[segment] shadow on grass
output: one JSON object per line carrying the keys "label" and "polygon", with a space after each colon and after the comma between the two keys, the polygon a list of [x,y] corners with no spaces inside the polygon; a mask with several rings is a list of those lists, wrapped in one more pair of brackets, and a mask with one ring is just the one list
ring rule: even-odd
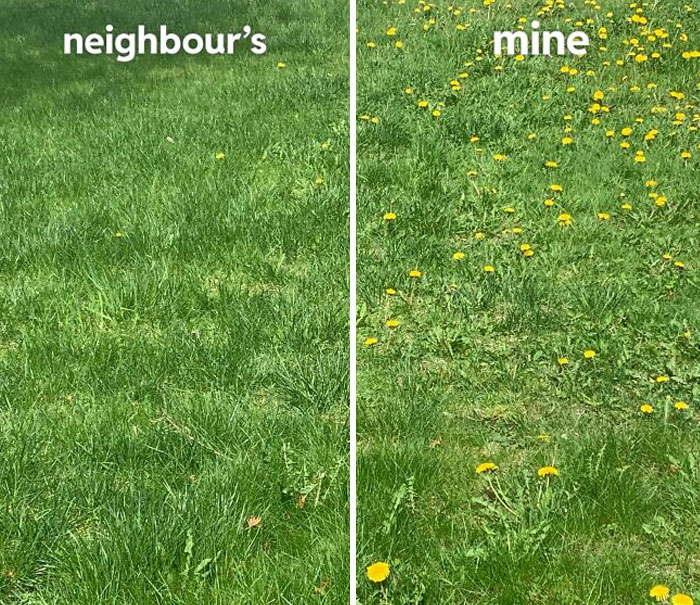
{"label": "shadow on grass", "polygon": [[101,97],[113,100],[147,81],[153,72],[167,68],[185,76],[189,66],[225,62],[257,62],[262,58],[249,52],[249,41],[245,42],[235,56],[185,55],[165,56],[142,56],[129,63],[118,62],[115,56],[68,56],[63,54],[63,37],[65,33],[104,33],[106,24],[114,25],[114,33],[135,32],[139,25],[144,25],[149,32],[157,32],[162,24],[176,34],[238,32],[246,25],[267,36],[268,52],[276,55],[296,53],[337,52],[338,44],[344,45],[347,7],[345,0],[334,0],[330,3],[319,0],[291,4],[281,0],[266,1],[264,7],[240,0],[211,0],[205,3],[188,0],[175,0],[165,3],[154,0],[128,0],[99,3],[82,0],[10,0],[2,9],[0,24],[0,106],[8,109],[19,106],[31,95],[47,95],[66,99],[60,108],[70,109],[75,101],[69,92],[86,88],[91,90],[90,98]]}

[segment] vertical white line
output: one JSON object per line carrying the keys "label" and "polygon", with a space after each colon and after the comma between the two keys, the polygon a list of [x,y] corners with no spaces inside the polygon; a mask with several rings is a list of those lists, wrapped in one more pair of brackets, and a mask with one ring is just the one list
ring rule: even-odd
{"label": "vertical white line", "polygon": [[357,433],[356,410],[357,406],[356,387],[356,358],[357,346],[356,329],[356,228],[357,202],[356,198],[357,186],[356,169],[357,161],[357,117],[356,43],[357,13],[356,0],[350,0],[350,494],[350,605],[355,605],[357,598],[357,474]]}

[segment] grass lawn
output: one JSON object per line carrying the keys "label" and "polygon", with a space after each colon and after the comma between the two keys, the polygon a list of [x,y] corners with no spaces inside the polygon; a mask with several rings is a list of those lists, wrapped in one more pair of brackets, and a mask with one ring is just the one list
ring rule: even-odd
{"label": "grass lawn", "polygon": [[[5,605],[348,603],[348,548],[348,9],[345,2],[151,1],[8,1],[0,8],[0,602]],[[64,57],[63,32],[102,32],[109,22],[120,32],[164,24],[178,33],[239,31],[246,24],[267,35],[267,55],[143,57],[124,65],[112,57]]]}
{"label": "grass lawn", "polygon": [[[359,202],[358,419],[360,599],[364,605],[453,604],[487,605],[544,604],[633,605],[654,602],[649,590],[681,605],[700,600],[700,241],[699,136],[700,8],[691,2],[568,1],[543,3],[518,0],[439,2],[359,1]],[[542,30],[586,31],[593,42],[586,57],[493,57],[491,43],[494,30],[525,28],[538,16]],[[372,584],[364,567],[379,561],[391,566],[387,580]]]}

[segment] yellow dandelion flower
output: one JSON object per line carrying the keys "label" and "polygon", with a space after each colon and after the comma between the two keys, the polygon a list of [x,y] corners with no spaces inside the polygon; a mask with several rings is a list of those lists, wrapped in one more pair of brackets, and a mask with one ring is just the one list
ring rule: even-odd
{"label": "yellow dandelion flower", "polygon": [[388,212],[383,215],[383,219],[386,221],[392,221],[396,220],[397,216],[394,212]]}
{"label": "yellow dandelion flower", "polygon": [[557,361],[560,366],[564,366],[569,364],[569,359],[566,357],[559,357]]}
{"label": "yellow dandelion flower", "polygon": [[225,153],[221,152],[217,152],[219,153],[216,153],[215,158],[217,160],[224,160],[226,156],[225,157]]}
{"label": "yellow dandelion flower", "polygon": [[484,462],[480,464],[475,469],[476,473],[481,474],[487,472],[492,472],[498,469],[498,467],[495,463],[491,462]]}
{"label": "yellow dandelion flower", "polygon": [[571,224],[572,220],[571,216],[567,213],[563,213],[558,216],[558,221],[561,226],[567,226]]}
{"label": "yellow dandelion flower", "polygon": [[390,319],[386,321],[386,326],[390,328],[394,328],[399,327],[400,323],[400,321],[396,319]]}
{"label": "yellow dandelion flower", "polygon": [[452,256],[453,259],[456,260],[461,260],[465,258],[465,254],[463,252],[459,251],[460,252],[455,252]]}
{"label": "yellow dandelion flower", "polygon": [[685,594],[680,593],[673,596],[672,601],[671,600],[672,605],[693,605],[694,601],[690,596]]}
{"label": "yellow dandelion flower", "polygon": [[364,345],[367,346],[371,346],[377,344],[378,340],[378,339],[373,337],[369,337],[364,340]]}
{"label": "yellow dandelion flower", "polygon": [[669,377],[666,375],[660,375],[656,377],[655,381],[660,384],[665,383],[669,381]]}
{"label": "yellow dandelion flower", "polygon": [[415,270],[410,270],[408,273],[409,277],[414,278],[418,278],[422,276],[422,272],[419,270],[413,269]]}
{"label": "yellow dandelion flower", "polygon": [[674,408],[678,410],[685,410],[689,407],[687,403],[682,401],[677,401],[679,402],[674,403]]}
{"label": "yellow dandelion flower", "polygon": [[640,411],[644,414],[649,414],[653,413],[654,409],[652,405],[645,403],[640,406]]}
{"label": "yellow dandelion flower", "polygon": [[656,599],[657,603],[663,601],[667,599],[670,591],[668,586],[663,585],[659,584],[652,587],[649,592],[649,596]]}
{"label": "yellow dandelion flower", "polygon": [[493,273],[495,272],[495,268],[491,265],[486,265],[483,267],[483,271],[486,273]]}
{"label": "yellow dandelion flower", "polygon": [[386,288],[385,293],[390,296],[394,296],[397,293],[395,289],[391,288]]}
{"label": "yellow dandelion flower", "polygon": [[584,358],[588,359],[592,359],[596,357],[597,355],[596,351],[591,349],[586,349],[583,353]]}
{"label": "yellow dandelion flower", "polygon": [[380,583],[386,580],[390,574],[390,568],[389,564],[385,562],[380,561],[370,565],[366,569],[366,574],[368,579],[372,582],[376,583]]}
{"label": "yellow dandelion flower", "polygon": [[606,221],[610,220],[611,216],[609,213],[603,212],[601,212],[597,214],[598,219],[603,220],[601,221]]}
{"label": "yellow dandelion flower", "polygon": [[558,476],[559,472],[557,468],[553,466],[545,466],[538,469],[538,476],[543,477],[552,476]]}
{"label": "yellow dandelion flower", "polygon": [[550,185],[550,190],[556,193],[564,192],[563,191],[563,186],[558,184],[554,184]]}

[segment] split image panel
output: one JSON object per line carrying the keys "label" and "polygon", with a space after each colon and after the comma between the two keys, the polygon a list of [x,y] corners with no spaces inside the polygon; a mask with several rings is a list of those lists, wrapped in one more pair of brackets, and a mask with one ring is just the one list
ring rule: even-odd
{"label": "split image panel", "polygon": [[[699,432],[696,409],[698,390],[698,201],[698,61],[700,14],[694,3],[482,1],[450,2],[358,1],[358,433],[358,594],[363,605],[390,603],[506,604],[691,602],[699,596],[697,516]],[[584,32],[590,41],[586,56],[494,55],[495,31],[512,32],[532,43],[534,31]]]}
{"label": "split image panel", "polygon": [[[343,2],[63,2],[31,3],[4,1],[0,23],[0,578],[0,603],[59,604],[348,603],[348,206],[348,5]],[[157,35],[162,25],[176,35],[219,33],[238,35],[233,55],[153,54],[146,39],[146,54],[134,56],[128,38],[120,38],[108,55],[108,35],[135,34],[141,24]],[[100,54],[63,54],[63,34],[80,32]],[[266,53],[256,53],[252,37],[266,35]]]}

